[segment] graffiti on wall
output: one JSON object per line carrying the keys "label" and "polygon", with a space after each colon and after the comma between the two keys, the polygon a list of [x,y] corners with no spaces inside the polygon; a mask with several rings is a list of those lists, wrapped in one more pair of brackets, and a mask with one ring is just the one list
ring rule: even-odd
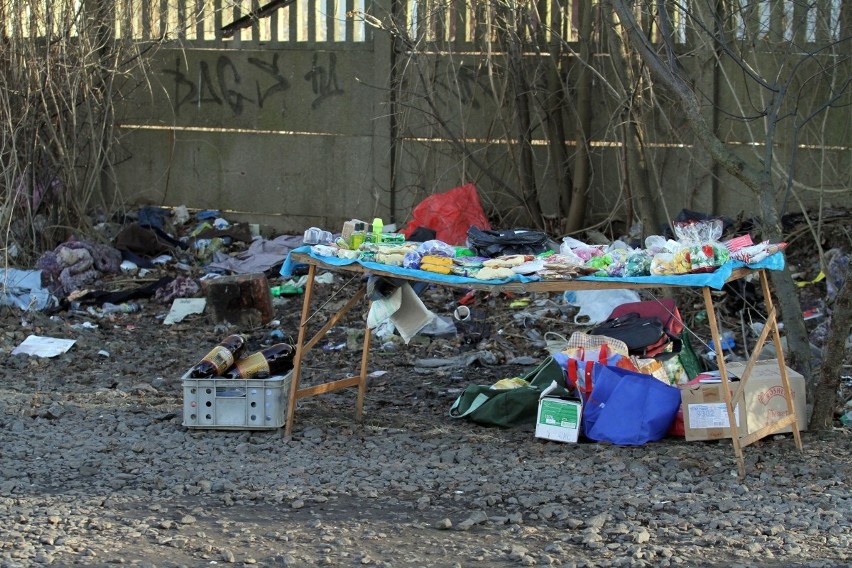
{"label": "graffiti on wall", "polygon": [[[240,65],[227,55],[220,55],[213,61],[201,60],[195,69],[186,68],[184,59],[179,56],[175,58],[174,67],[163,69],[163,73],[171,79],[170,90],[175,113],[179,115],[187,107],[203,108],[206,104],[229,108],[234,117],[242,115],[248,107],[264,108],[272,104],[279,105],[283,114],[285,107],[285,93],[291,89],[291,83],[282,73],[279,52],[265,57],[249,57]],[[315,97],[312,102],[312,108],[316,109],[330,97],[345,94],[340,86],[337,74],[335,53],[327,54],[327,62],[322,61],[319,54],[314,54],[311,66],[304,77]]]}
{"label": "graffiti on wall", "polygon": [[332,53],[328,54],[328,66],[326,67],[321,64],[319,60],[319,54],[314,53],[313,57],[312,66],[309,72],[305,74],[304,79],[311,82],[312,91],[317,96],[312,102],[312,108],[317,109],[327,98],[344,94],[344,92],[339,86],[336,70],[336,54]]}

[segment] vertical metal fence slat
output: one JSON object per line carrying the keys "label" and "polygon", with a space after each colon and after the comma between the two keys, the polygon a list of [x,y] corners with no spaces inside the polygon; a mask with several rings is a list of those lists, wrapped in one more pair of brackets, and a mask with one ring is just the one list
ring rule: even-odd
{"label": "vertical metal fence slat", "polygon": [[346,8],[345,13],[347,18],[345,28],[344,41],[348,43],[353,43],[355,40],[355,19],[348,16],[350,14],[354,11],[355,5],[353,0],[344,0]]}
{"label": "vertical metal fence slat", "polygon": [[332,43],[337,40],[337,0],[327,0],[326,8],[327,12],[325,20],[326,24],[326,41]]}
{"label": "vertical metal fence slat", "polygon": [[303,17],[307,24],[307,34],[306,41],[311,44],[315,43],[316,39],[316,14],[315,10],[311,9],[313,3],[309,0],[301,5],[300,6],[301,9],[305,5],[306,10],[302,9],[301,20]]}
{"label": "vertical metal fence slat", "polygon": [[288,41],[292,43],[298,41],[299,35],[298,6],[298,2],[293,2],[288,8],[289,16],[288,27],[289,31],[288,36]]}
{"label": "vertical metal fence slat", "polygon": [[467,5],[467,0],[452,0],[451,6],[452,6],[450,27],[451,31],[450,44],[457,50],[465,50],[469,49],[469,44],[466,33],[468,14],[466,7]]}
{"label": "vertical metal fence slat", "polygon": [[196,2],[193,15],[197,40],[205,41],[209,40],[206,34],[205,23],[205,10],[208,0],[195,0]]}

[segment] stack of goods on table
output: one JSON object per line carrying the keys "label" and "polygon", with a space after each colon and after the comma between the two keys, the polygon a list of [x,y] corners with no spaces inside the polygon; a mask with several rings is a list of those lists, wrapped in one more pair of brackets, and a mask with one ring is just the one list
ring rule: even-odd
{"label": "stack of goods on table", "polygon": [[323,242],[305,240],[314,255],[364,261],[443,274],[451,274],[483,280],[504,280],[520,274],[532,279],[545,280],[571,279],[580,276],[619,277],[666,276],[712,272],[731,260],[739,260],[746,264],[755,263],[784,249],[786,243],[755,242],[746,234],[722,242],[722,220],[716,219],[673,223],[675,239],[654,235],[646,238],[642,248],[632,247],[619,240],[606,245],[591,245],[570,237],[564,237],[558,247],[541,232],[521,230],[481,230],[471,226],[465,246],[455,246],[436,239],[423,242],[406,241],[404,234],[381,232],[381,220],[377,219],[371,225],[355,220],[347,223],[340,237],[334,240],[329,232]]}

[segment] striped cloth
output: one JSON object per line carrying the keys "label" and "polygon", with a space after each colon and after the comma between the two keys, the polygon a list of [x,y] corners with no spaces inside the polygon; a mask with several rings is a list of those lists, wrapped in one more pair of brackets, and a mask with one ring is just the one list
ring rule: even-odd
{"label": "striped cloth", "polygon": [[753,245],[752,239],[750,235],[746,234],[732,239],[724,243],[729,252],[734,252],[742,248]]}

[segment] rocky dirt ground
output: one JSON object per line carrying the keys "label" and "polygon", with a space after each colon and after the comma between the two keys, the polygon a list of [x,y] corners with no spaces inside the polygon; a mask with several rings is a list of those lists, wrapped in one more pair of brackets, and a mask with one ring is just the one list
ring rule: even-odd
{"label": "rocky dirt ground", "polygon": [[[527,308],[510,308],[512,297],[479,295],[476,306],[486,313],[490,337],[475,345],[462,345],[457,338],[418,338],[408,346],[392,341],[373,341],[363,424],[354,423],[355,389],[300,400],[292,436],[273,431],[197,431],[183,426],[181,374],[230,331],[248,333],[253,347],[272,342],[274,333],[295,334],[302,297],[276,299],[276,324],[251,329],[226,328],[201,314],[169,326],[161,322],[169,307],[143,299],[139,313],[103,315],[70,310],[47,314],[0,307],[0,567],[126,565],[151,567],[206,566],[221,564],[275,566],[491,567],[528,566],[848,566],[852,560],[852,499],[848,481],[852,472],[852,436],[839,422],[831,433],[803,433],[804,451],[797,451],[790,435],[775,435],[745,449],[746,478],[738,481],[731,441],[688,443],[677,437],[635,448],[589,443],[567,445],[535,439],[532,428],[494,429],[448,418],[449,406],[465,386],[520,375],[546,356],[542,334],[549,330],[572,332],[571,310],[558,296],[533,296]],[[362,314],[352,313],[305,361],[306,381],[355,373],[360,360],[356,338],[363,328]],[[51,359],[9,354],[28,334],[75,339],[71,351]],[[459,297],[436,287],[422,294],[428,308],[448,317]],[[317,289],[320,303],[344,285],[340,276]],[[349,285],[325,307],[336,307],[355,289]],[[687,295],[679,303],[687,315],[698,298]],[[436,358],[456,361],[456,365],[429,367]]]}

